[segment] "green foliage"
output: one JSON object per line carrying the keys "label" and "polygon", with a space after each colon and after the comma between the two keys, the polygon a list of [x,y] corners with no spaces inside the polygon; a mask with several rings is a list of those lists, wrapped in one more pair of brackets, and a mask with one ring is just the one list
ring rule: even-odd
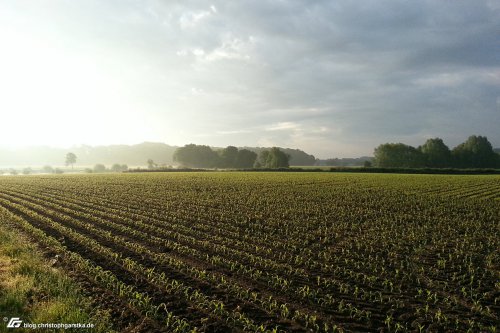
{"label": "green foliage", "polygon": [[256,158],[257,154],[251,151],[245,149],[239,150],[233,146],[229,146],[217,152],[213,151],[209,146],[190,144],[176,150],[174,154],[174,160],[179,163],[184,167],[197,168],[248,168],[252,167]]}
{"label": "green foliage", "polygon": [[443,168],[451,166],[451,154],[450,150],[444,143],[442,139],[438,138],[433,138],[426,141],[424,145],[420,146],[418,149],[423,155],[424,163],[426,167],[435,168]]}
{"label": "green foliage", "polygon": [[174,152],[173,160],[186,167],[212,168],[216,167],[219,163],[219,155],[215,152],[208,146],[204,145],[189,144],[179,148]]}
{"label": "green foliage", "polygon": [[234,168],[236,164],[238,156],[238,149],[233,146],[229,146],[219,151],[219,157],[218,166],[222,168]]}
{"label": "green foliage", "polygon": [[268,157],[269,155],[269,151],[267,150],[265,150],[260,152],[256,160],[255,159],[254,167],[257,168],[264,168],[267,162]]}
{"label": "green foliage", "polygon": [[316,161],[316,159],[314,155],[312,155],[308,154],[301,150],[297,149],[292,149],[280,148],[281,151],[290,156],[289,159],[289,164],[291,165],[302,166],[311,166],[315,165]]}
{"label": "green foliage", "polygon": [[[278,147],[281,151],[290,156],[289,160],[289,164],[295,166],[311,166],[315,165],[317,161],[314,155],[307,154],[307,153],[301,150],[297,149],[286,148]],[[254,152],[258,155],[264,150],[268,150],[271,148],[264,148],[260,147],[258,148],[252,147],[248,147],[247,149]]]}
{"label": "green foliage", "polygon": [[278,148],[274,147],[269,150],[265,150],[260,153],[253,167],[260,168],[267,168],[271,169],[282,168],[288,168],[289,164],[290,156],[285,153]]}
{"label": "green foliage", "polygon": [[463,143],[454,148],[451,152],[440,138],[435,138],[427,140],[425,144],[415,149],[415,148],[401,143],[395,144],[389,143],[378,146],[375,150],[374,157],[375,166],[387,168],[422,168],[422,167],[435,168],[500,168],[500,155],[496,154],[486,137],[472,135]]}
{"label": "green foliage", "polygon": [[11,228],[6,222],[8,218],[0,211],[0,315],[0,332],[20,331],[24,332],[35,331],[31,329],[21,330],[5,329],[5,323],[2,319],[6,316],[11,317],[16,316],[21,318],[24,322],[41,323],[91,323],[95,325],[93,332],[113,332],[111,324],[105,313],[93,308],[89,299],[83,296],[77,284],[60,270],[49,266],[49,261],[40,256],[39,250],[25,238],[19,235],[19,230]]}
{"label": "green foliage", "polygon": [[237,154],[235,167],[243,169],[248,168],[252,168],[257,158],[257,153],[251,151],[247,149],[240,149]]}
{"label": "green foliage", "polygon": [[422,167],[424,163],[424,159],[422,153],[414,147],[400,143],[387,143],[379,146],[375,149],[374,156],[374,164],[379,167],[394,167],[413,168]]}
{"label": "green foliage", "polygon": [[491,144],[486,137],[472,135],[466,141],[453,149],[452,154],[455,166],[463,168],[477,168],[500,167],[498,155],[494,152]]}

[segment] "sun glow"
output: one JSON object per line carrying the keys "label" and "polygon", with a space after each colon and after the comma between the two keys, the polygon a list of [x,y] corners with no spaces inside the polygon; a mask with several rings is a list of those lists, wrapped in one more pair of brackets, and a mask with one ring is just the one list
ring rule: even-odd
{"label": "sun glow", "polygon": [[[70,59],[51,49],[41,46],[37,41],[29,40],[18,40],[10,45],[16,45],[15,52],[11,52],[0,55],[0,61],[5,69],[0,80],[0,88],[4,95],[0,103],[4,123],[8,125],[2,135],[3,142],[7,141],[9,145],[27,144],[42,140],[49,142],[56,140],[60,142],[60,137],[68,137],[74,129],[66,126],[67,120],[83,112],[91,116],[96,113],[96,107],[102,99],[96,86],[90,83],[103,81],[97,79],[94,71],[75,59]],[[82,127],[81,119],[72,119],[77,121],[78,127]]]}
{"label": "sun glow", "polygon": [[[133,104],[123,98],[120,83],[91,55],[62,47],[57,41],[48,41],[21,31],[5,30],[0,33],[1,50],[0,55],[0,109],[2,128],[0,135],[0,145],[11,147],[42,144],[57,146],[67,146],[77,143],[96,144],[120,142],[127,143],[144,140],[143,135],[148,130],[132,118],[134,111]],[[119,126],[121,132],[116,134],[114,129]],[[126,137],[120,137],[121,133],[127,133]]]}

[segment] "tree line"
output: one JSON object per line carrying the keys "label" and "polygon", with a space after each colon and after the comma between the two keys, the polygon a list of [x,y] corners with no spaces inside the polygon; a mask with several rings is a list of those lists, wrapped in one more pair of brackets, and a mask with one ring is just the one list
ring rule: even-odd
{"label": "tree line", "polygon": [[258,154],[247,149],[238,149],[237,147],[231,146],[218,150],[214,150],[210,147],[205,145],[188,144],[175,150],[173,157],[174,161],[180,164],[184,167],[197,168],[235,168],[239,169],[258,168],[285,168],[289,167],[290,156],[282,151],[278,148],[274,147],[268,150],[263,150]]}
{"label": "tree line", "polygon": [[374,166],[379,167],[404,168],[420,168],[424,167],[431,168],[500,168],[500,155],[494,152],[491,144],[486,137],[473,135],[465,141],[451,150],[446,146],[442,139],[438,138],[429,139],[422,145],[416,148],[402,143],[388,143],[382,144],[375,149],[374,154]]}

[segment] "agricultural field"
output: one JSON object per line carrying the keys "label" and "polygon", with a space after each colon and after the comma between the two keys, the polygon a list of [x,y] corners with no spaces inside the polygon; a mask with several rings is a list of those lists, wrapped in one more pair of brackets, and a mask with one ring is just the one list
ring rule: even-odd
{"label": "agricultural field", "polygon": [[3,176],[0,180],[0,224],[19,232],[36,243],[47,258],[59,258],[56,264],[78,283],[98,308],[108,312],[114,329],[119,332],[334,332],[497,332],[500,328],[500,176],[487,175],[473,176],[302,173],[213,172],[209,173],[162,173],[98,175]]}

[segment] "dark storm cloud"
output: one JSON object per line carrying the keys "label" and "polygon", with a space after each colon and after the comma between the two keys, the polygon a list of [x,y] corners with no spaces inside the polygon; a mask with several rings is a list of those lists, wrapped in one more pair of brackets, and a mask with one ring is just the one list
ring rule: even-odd
{"label": "dark storm cloud", "polygon": [[[450,145],[456,145],[469,134],[480,133],[488,135],[495,145],[500,145],[500,134],[491,124],[500,122],[498,101],[500,77],[500,17],[498,8],[487,2],[414,2],[374,1],[361,3],[345,2],[314,2],[295,2],[281,12],[275,5],[256,9],[245,8],[243,16],[235,14],[239,22],[244,22],[244,28],[254,27],[253,33],[262,36],[261,48],[256,51],[259,60],[269,65],[266,83],[267,98],[283,108],[298,106],[331,107],[330,122],[343,127],[342,136],[364,136],[382,142],[386,140],[410,140],[413,145],[423,141],[425,137],[439,135],[448,140]],[[328,118],[323,113],[317,121],[328,125]],[[332,141],[339,137],[333,134]]]}

